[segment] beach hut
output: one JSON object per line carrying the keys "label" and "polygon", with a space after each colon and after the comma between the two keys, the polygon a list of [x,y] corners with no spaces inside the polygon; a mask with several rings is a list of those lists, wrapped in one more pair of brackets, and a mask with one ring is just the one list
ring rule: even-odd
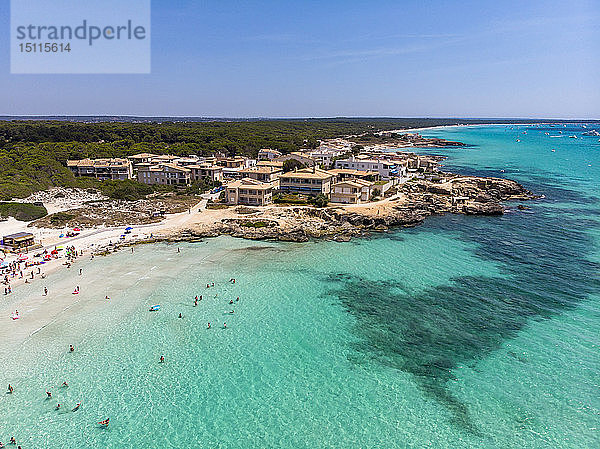
{"label": "beach hut", "polygon": [[35,245],[34,238],[33,234],[25,232],[14,233],[16,234],[5,235],[1,244],[11,250],[17,250],[23,248],[27,248]]}

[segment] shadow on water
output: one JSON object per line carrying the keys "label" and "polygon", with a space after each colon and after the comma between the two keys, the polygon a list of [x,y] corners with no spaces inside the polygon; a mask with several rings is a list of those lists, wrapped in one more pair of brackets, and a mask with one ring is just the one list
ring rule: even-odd
{"label": "shadow on water", "polygon": [[[448,285],[437,286],[413,295],[397,280],[370,280],[339,273],[327,279],[335,285],[331,292],[357,320],[356,332],[361,337],[356,349],[381,364],[412,374],[421,390],[445,406],[451,413],[454,421],[466,431],[480,434],[466,404],[454,395],[447,385],[453,378],[453,369],[462,366],[472,366],[501,346],[505,340],[513,338],[531,320],[547,319],[575,307],[592,293],[600,291],[600,265],[585,258],[595,249],[593,239],[587,232],[590,222],[546,212],[540,203],[533,214],[516,213],[497,218],[450,216],[432,218],[421,228],[398,231],[404,233],[427,231],[447,231],[470,243],[476,242],[475,254],[480,258],[497,262],[502,272],[502,277],[468,276],[454,278]],[[575,200],[578,205],[589,199],[574,192],[545,186],[546,193],[561,201]]]}

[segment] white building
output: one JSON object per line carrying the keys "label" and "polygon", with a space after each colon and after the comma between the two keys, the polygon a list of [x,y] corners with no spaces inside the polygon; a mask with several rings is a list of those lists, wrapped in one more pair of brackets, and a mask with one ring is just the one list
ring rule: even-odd
{"label": "white building", "polygon": [[406,177],[406,170],[404,166],[394,162],[386,160],[372,159],[352,156],[346,159],[339,159],[334,163],[336,169],[352,169],[362,171],[375,171],[379,173],[382,179],[389,179],[393,177]]}

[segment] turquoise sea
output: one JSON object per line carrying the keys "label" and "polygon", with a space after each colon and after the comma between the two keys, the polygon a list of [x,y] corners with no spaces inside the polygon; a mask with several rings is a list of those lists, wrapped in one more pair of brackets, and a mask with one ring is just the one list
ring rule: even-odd
{"label": "turquoise sea", "polygon": [[[428,219],[423,226],[345,243],[315,242],[300,244],[244,241],[223,237],[192,244],[146,246],[76,263],[83,276],[64,270],[48,277],[49,302],[81,285],[79,299],[2,360],[0,386],[15,385],[15,394],[0,394],[0,442],[14,435],[23,448],[596,448],[600,446],[600,145],[597,137],[582,137],[582,126],[491,126],[432,129],[422,134],[466,142],[469,147],[426,151],[447,156],[446,168],[464,173],[514,178],[544,198],[527,203],[531,210],[519,211],[515,205],[502,217],[445,216]],[[0,309],[8,318],[9,302],[31,297],[39,307],[39,285],[31,285],[0,301]],[[111,426],[102,429],[96,422],[109,417]],[[163,306],[157,313],[147,311],[153,303]],[[5,318],[2,326],[19,326]],[[204,298],[193,308],[195,294]]]}

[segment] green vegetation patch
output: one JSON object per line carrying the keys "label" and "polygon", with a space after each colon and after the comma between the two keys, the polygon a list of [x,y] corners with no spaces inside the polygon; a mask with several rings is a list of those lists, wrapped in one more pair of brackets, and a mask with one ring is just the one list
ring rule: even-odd
{"label": "green vegetation patch", "polygon": [[2,202],[0,205],[0,216],[4,218],[11,216],[20,221],[30,221],[41,218],[47,215],[48,213],[45,207],[35,205],[30,203],[8,202]]}
{"label": "green vegetation patch", "polygon": [[57,213],[50,215],[49,219],[51,224],[53,225],[62,226],[66,225],[69,221],[76,217],[75,216],[75,215],[67,213],[68,212],[57,212]]}
{"label": "green vegetation patch", "polygon": [[269,224],[263,221],[245,221],[241,223],[240,226],[245,227],[260,228],[269,226]]}

